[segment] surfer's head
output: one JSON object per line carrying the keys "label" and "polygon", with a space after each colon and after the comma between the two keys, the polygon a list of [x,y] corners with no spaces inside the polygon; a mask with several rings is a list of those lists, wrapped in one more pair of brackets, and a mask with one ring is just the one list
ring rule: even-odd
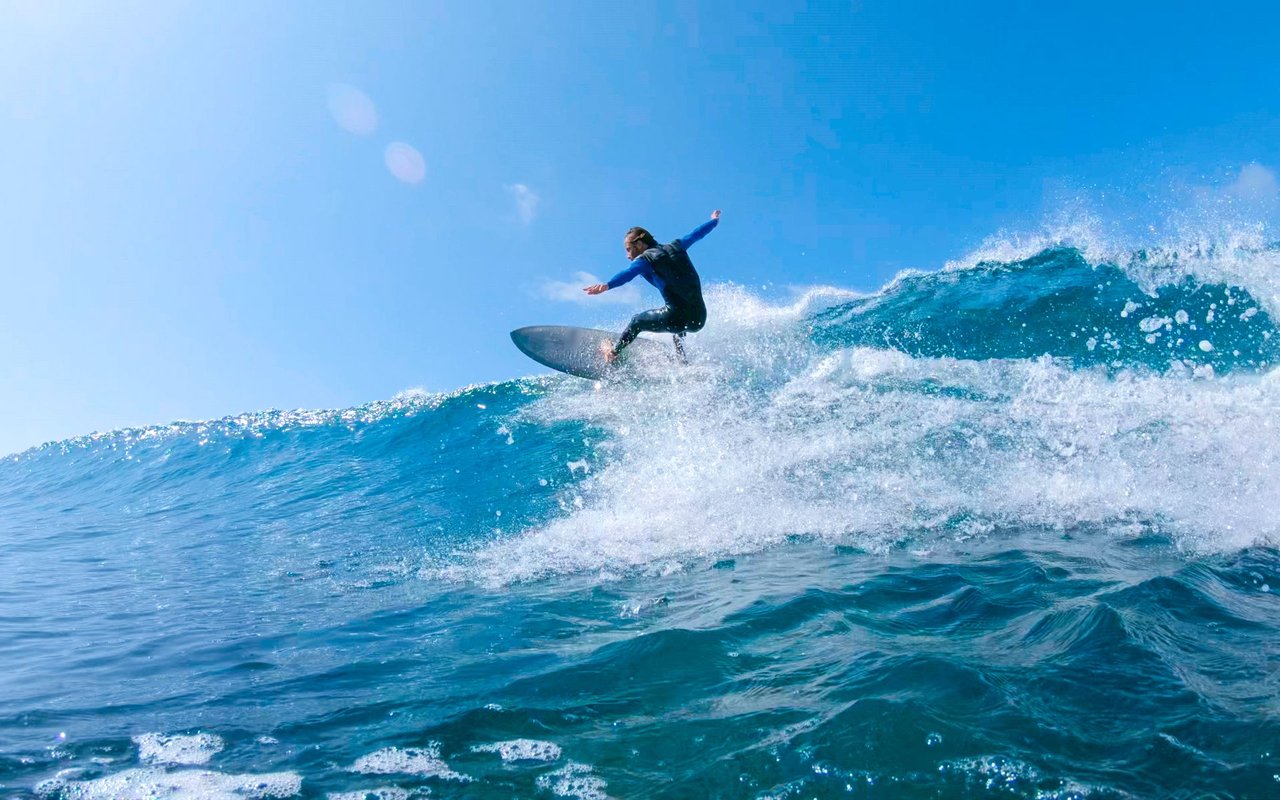
{"label": "surfer's head", "polygon": [[637,257],[647,249],[658,246],[656,240],[646,229],[637,226],[629,229],[624,237],[624,248],[628,256],[633,259]]}

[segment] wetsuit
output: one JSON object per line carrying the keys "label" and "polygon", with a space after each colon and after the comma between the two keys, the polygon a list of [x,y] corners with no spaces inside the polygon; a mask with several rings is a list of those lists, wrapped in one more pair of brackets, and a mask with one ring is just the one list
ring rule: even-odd
{"label": "wetsuit", "polygon": [[[670,332],[681,338],[686,332],[695,332],[704,327],[707,313],[701,290],[700,278],[685,251],[717,226],[719,219],[713,219],[700,226],[687,236],[667,244],[650,248],[606,283],[610,289],[616,288],[639,276],[643,277],[660,291],[666,303],[663,307],[642,312],[634,316],[618,341],[615,350],[625,348],[641,331]],[[678,352],[684,355],[678,337],[675,341]]]}

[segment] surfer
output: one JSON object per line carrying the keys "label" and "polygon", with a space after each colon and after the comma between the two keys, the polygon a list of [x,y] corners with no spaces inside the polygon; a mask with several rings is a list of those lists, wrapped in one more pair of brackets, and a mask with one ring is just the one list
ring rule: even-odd
{"label": "surfer", "polygon": [[588,295],[596,295],[625,284],[640,275],[661,292],[666,305],[637,314],[633,317],[617,343],[605,342],[601,348],[605,359],[610,362],[643,331],[672,333],[676,352],[682,361],[687,361],[681,340],[687,332],[696,332],[704,327],[707,313],[702,295],[700,279],[686,251],[717,226],[722,211],[717,209],[711,213],[711,218],[685,237],[661,246],[646,229],[639,227],[630,228],[624,237],[624,248],[631,261],[630,265],[605,283],[594,284],[583,289]]}

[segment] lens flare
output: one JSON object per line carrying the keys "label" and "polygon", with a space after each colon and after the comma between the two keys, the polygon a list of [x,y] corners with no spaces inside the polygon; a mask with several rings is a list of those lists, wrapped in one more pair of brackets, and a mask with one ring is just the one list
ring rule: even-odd
{"label": "lens flare", "polygon": [[425,162],[422,155],[412,146],[402,142],[393,142],[386,147],[384,158],[387,168],[393,176],[404,183],[415,184],[419,183],[425,178],[426,170]]}
{"label": "lens flare", "polygon": [[333,84],[328,91],[328,108],[336,123],[345,130],[356,135],[369,135],[375,132],[378,126],[378,115],[375,105],[369,97],[359,90],[346,84]]}

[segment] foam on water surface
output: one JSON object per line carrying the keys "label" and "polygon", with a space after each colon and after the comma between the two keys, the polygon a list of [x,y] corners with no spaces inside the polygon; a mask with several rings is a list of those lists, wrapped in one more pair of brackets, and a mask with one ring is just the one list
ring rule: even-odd
{"label": "foam on water surface", "polygon": [[302,778],[293,772],[237,775],[205,770],[166,770],[158,768],[136,768],[95,779],[79,781],[64,777],[57,777],[37,785],[36,791],[39,796],[64,800],[156,800],[161,797],[170,800],[244,800],[251,798],[265,800],[294,797],[301,792]]}
{"label": "foam on water surface", "polygon": [[476,752],[497,753],[504,762],[529,761],[553,761],[559,759],[562,753],[560,746],[550,742],[526,739],[518,739],[473,746],[471,751]]}
{"label": "foam on water surface", "polygon": [[430,790],[425,789],[419,790],[409,790],[397,787],[380,787],[371,789],[326,794],[327,800],[413,800],[430,796]]}
{"label": "foam on water surface", "polygon": [[571,762],[563,767],[538,778],[537,783],[538,787],[549,792],[558,797],[571,798],[575,800],[609,800],[606,781],[598,777],[590,765],[575,762]]}
{"label": "foam on water surface", "polygon": [[212,734],[178,735],[167,735],[156,733],[146,733],[132,738],[139,748],[139,760],[145,764],[176,765],[204,765],[225,747],[222,738]]}
{"label": "foam on water surface", "polygon": [[415,748],[385,748],[361,757],[349,768],[355,773],[380,775],[389,774],[406,774],[464,782],[472,780],[469,776],[454,771],[440,757],[440,743],[431,741],[425,747]]}
{"label": "foam on water surface", "polygon": [[487,582],[526,580],[559,573],[645,570],[767,549],[798,535],[880,550],[910,539],[956,541],[993,526],[1017,524],[1061,528],[1138,520],[1157,522],[1191,552],[1217,552],[1274,540],[1280,530],[1271,511],[1280,501],[1280,486],[1265,478],[1280,469],[1280,381],[1274,373],[1217,380],[1176,379],[1139,372],[1118,375],[1075,369],[1051,360],[981,362],[910,357],[893,351],[858,348],[809,354],[807,364],[759,391],[743,392],[727,381],[629,389],[627,400],[601,392],[554,392],[527,409],[525,420],[544,425],[582,419],[609,432],[577,465],[582,479],[565,492],[566,514],[540,527],[496,540],[474,554],[474,575]]}

